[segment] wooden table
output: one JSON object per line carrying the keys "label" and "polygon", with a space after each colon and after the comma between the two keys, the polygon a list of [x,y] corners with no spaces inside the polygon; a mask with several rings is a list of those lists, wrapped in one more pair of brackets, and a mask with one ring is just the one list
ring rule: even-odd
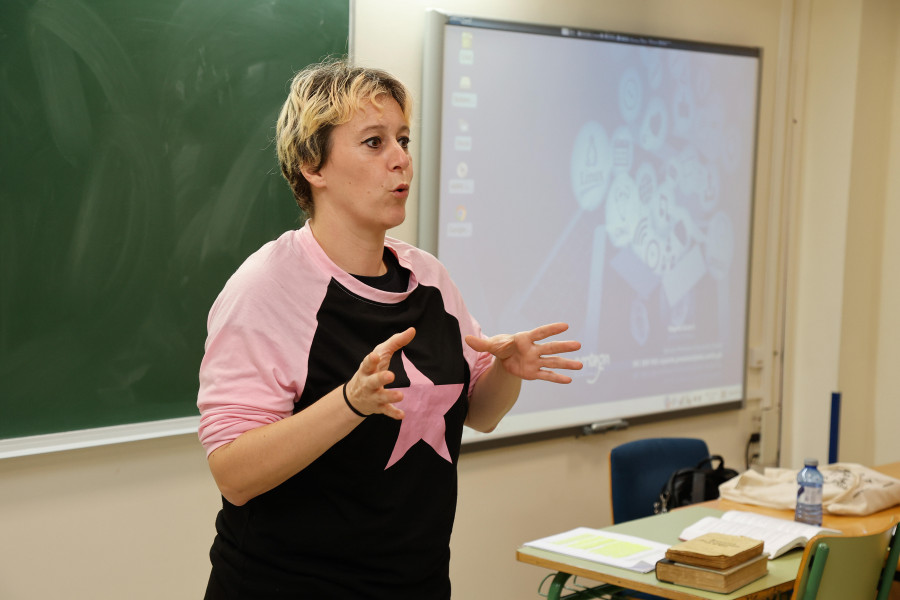
{"label": "wooden table", "polygon": [[[653,572],[644,574],[575,558],[561,554],[523,546],[516,551],[518,561],[558,571],[547,600],[556,600],[561,597],[563,585],[571,575],[675,600],[757,600],[777,598],[789,598],[799,569],[802,551],[791,551],[769,562],[769,573],[764,577],[743,587],[731,594],[713,593],[658,581]],[[789,519],[793,518],[793,511],[773,509],[719,499],[687,507],[671,512],[614,525],[603,529],[670,544],[677,544],[679,534],[684,527],[695,522],[704,516],[713,515],[717,516],[728,510],[740,510]],[[862,535],[883,531],[900,522],[900,505],[862,517],[824,514],[822,526],[839,530],[848,535]],[[900,480],[900,461],[874,468],[880,472]]]}

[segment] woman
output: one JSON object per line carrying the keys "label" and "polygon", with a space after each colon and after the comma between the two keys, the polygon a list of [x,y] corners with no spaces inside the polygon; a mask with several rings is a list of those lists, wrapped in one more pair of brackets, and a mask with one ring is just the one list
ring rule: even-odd
{"label": "woman", "polygon": [[309,67],[295,76],[277,125],[277,148],[282,170],[308,220],[302,229],[285,233],[256,252],[231,277],[210,311],[205,355],[200,369],[200,436],[223,501],[211,554],[212,570],[206,598],[450,598],[449,543],[456,503],[456,468],[463,425],[490,432],[516,401],[522,378],[567,383],[571,379],[553,369],[581,369],[581,363],[555,355],[579,349],[578,342],[535,343],[566,330],[566,324],[547,325],[528,332],[484,337],[442,265],[432,256],[385,234],[403,221],[413,170],[408,149],[411,100],[404,86],[386,73],[332,61]]}

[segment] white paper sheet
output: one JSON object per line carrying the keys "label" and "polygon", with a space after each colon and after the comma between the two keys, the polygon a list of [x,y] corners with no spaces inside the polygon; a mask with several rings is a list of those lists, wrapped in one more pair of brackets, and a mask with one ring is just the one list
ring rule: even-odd
{"label": "white paper sheet", "polygon": [[664,558],[668,545],[634,536],[619,534],[603,530],[582,527],[529,542],[523,545],[530,547],[551,551],[599,563],[644,573],[654,570],[656,561]]}

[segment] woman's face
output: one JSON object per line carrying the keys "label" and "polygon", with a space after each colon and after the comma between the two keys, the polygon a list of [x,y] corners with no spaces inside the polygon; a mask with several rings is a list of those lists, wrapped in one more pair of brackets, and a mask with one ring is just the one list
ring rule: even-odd
{"label": "woman's face", "polygon": [[367,100],[349,121],[335,127],[331,133],[331,146],[326,164],[310,179],[315,197],[316,217],[320,217],[320,212],[323,208],[330,214],[349,221],[348,225],[382,233],[402,223],[405,218],[405,206],[413,173],[412,164],[408,149],[410,129],[398,103],[388,96],[381,96],[379,108]]}

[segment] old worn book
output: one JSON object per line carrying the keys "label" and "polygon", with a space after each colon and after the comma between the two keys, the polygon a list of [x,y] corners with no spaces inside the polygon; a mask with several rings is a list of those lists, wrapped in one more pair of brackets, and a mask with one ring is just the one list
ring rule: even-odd
{"label": "old worn book", "polygon": [[752,558],[763,553],[763,541],[745,536],[732,535],[710,532],[699,536],[691,540],[674,545],[666,551],[666,558],[676,562],[717,569],[727,569],[746,562]]}
{"label": "old worn book", "polygon": [[724,570],[701,567],[679,563],[666,559],[657,562],[656,569],[656,576],[659,581],[720,593],[729,593],[766,575],[768,568],[768,559],[764,554],[760,554],[746,562]]}

